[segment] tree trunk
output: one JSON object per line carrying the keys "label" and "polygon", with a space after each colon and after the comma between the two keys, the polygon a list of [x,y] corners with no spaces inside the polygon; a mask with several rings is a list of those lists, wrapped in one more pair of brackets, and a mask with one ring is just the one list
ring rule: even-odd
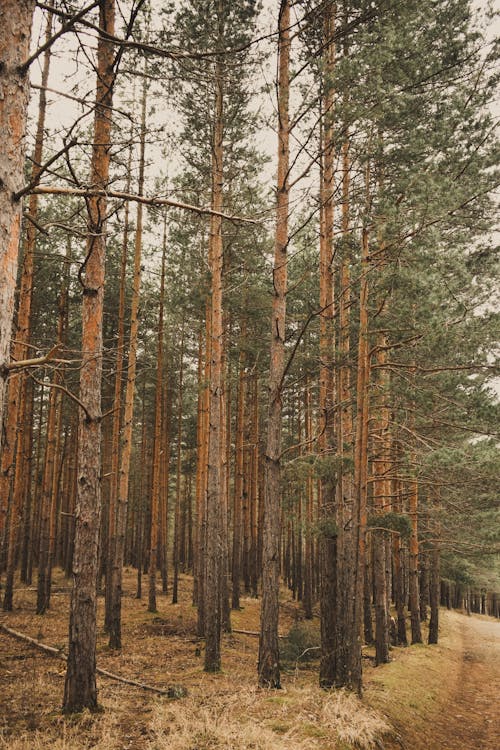
{"label": "tree trunk", "polygon": [[288,178],[289,166],[289,73],[290,51],[290,0],[281,0],[279,17],[278,62],[278,169],[275,248],[273,272],[273,296],[271,322],[270,366],[269,381],[269,403],[265,465],[262,583],[262,600],[258,668],[259,685],[263,687],[280,688],[279,644],[278,639],[279,599],[279,554],[281,503],[281,443],[282,397],[284,370],[286,307],[289,192]]}
{"label": "tree trunk", "polygon": [[163,377],[167,387],[163,387],[163,418],[161,432],[161,445],[160,456],[162,456],[160,474],[159,527],[159,564],[162,582],[162,594],[168,594],[168,520],[169,498],[170,458],[171,448],[170,433],[173,387],[168,386],[169,379],[167,371],[168,361],[167,353],[164,353],[164,360],[166,364]]}
{"label": "tree trunk", "polygon": [[246,331],[243,322],[241,334],[239,358],[236,424],[236,446],[233,510],[233,537],[232,560],[232,609],[240,609],[240,590],[242,543],[242,515],[244,480],[244,437],[246,390],[247,381],[245,370],[245,353],[244,349],[246,336]]}
{"label": "tree trunk", "polygon": [[[145,478],[145,470],[140,472],[138,506],[139,504],[138,512],[139,518],[137,534],[137,576],[136,599],[142,599],[142,577],[144,561],[144,530],[146,525],[145,520],[146,512],[144,500],[145,490],[148,484]],[[144,379],[142,390],[142,415],[141,438],[141,448],[140,452],[141,460],[141,466],[145,467],[147,451],[147,431],[148,427],[145,414],[145,402],[146,380]]]}
{"label": "tree trunk", "polygon": [[[306,528],[305,551],[304,600],[304,614],[306,619],[312,619],[313,615],[313,578],[314,554],[312,533],[313,517],[313,480],[311,467],[308,466],[306,482]],[[312,425],[312,416],[311,395],[308,380],[306,376],[305,389],[305,418],[304,422],[305,426],[305,440],[309,447],[305,449],[307,453],[311,453]]]}
{"label": "tree trunk", "polygon": [[205,497],[204,489],[205,485],[204,479],[205,429],[204,409],[205,403],[206,383],[204,379],[203,344],[203,330],[200,325],[198,337],[197,400],[196,465],[196,506],[195,535],[196,543],[194,547],[193,570],[193,604],[200,606],[202,599],[201,593],[202,589],[202,525]]}
{"label": "tree trunk", "polygon": [[[209,412],[208,463],[207,487],[204,598],[205,638],[206,645],[204,669],[208,672],[219,672],[221,667],[220,645],[222,621],[222,592],[224,543],[223,537],[225,524],[223,516],[225,494],[223,464],[223,452],[225,448],[222,439],[224,410],[223,405],[223,311],[222,289],[223,257],[222,217],[212,215],[210,219],[209,261],[211,279],[211,300]],[[212,151],[212,188],[211,209],[220,213],[222,209],[223,187],[223,67],[222,58],[218,56],[215,63],[215,103]],[[224,23],[223,4],[220,0],[217,4],[218,30],[218,41],[222,44]]]}
{"label": "tree trunk", "polygon": [[156,386],[155,405],[154,439],[152,477],[151,506],[151,516],[149,566],[148,611],[155,612],[157,608],[156,603],[156,576],[158,557],[159,520],[161,479],[162,416],[163,396],[163,336],[164,314],[165,267],[166,249],[166,222],[164,228],[164,234],[160,294],[160,301],[158,317]]}
{"label": "tree trunk", "polygon": [[[334,136],[333,119],[334,97],[332,79],[335,63],[335,44],[331,41],[335,28],[335,3],[328,3],[323,23],[323,35],[326,45],[324,54],[323,107],[320,183],[321,214],[320,218],[320,358],[319,410],[322,421],[319,445],[321,453],[327,461],[333,452],[335,439],[335,427],[333,423],[334,392],[333,359],[335,344],[334,324],[333,241],[334,205],[333,201],[334,183]],[[321,579],[320,594],[321,642],[321,658],[319,680],[321,687],[330,688],[335,684],[336,665],[335,638],[337,593],[336,588],[336,563],[337,549],[335,523],[335,508],[336,478],[332,467],[320,482],[319,493],[320,516],[322,527],[320,542]]]}
{"label": "tree trunk", "polygon": [[[343,630],[338,631],[338,641],[337,686],[344,686],[362,693],[361,637],[363,621],[363,602],[366,544],[367,504],[367,461],[370,363],[368,334],[368,283],[369,261],[369,238],[368,229],[365,223],[362,232],[362,250],[359,307],[359,329],[357,385],[357,407],[352,518],[353,533],[343,552],[342,564],[348,568],[342,576],[342,569],[338,578],[338,586],[344,584],[350,593],[346,610],[341,622]],[[367,165],[365,178],[368,208],[369,198],[370,169]]]}
{"label": "tree trunk", "polygon": [[[52,567],[55,548],[56,513],[58,505],[60,450],[62,427],[62,392],[55,389],[64,382],[64,370],[61,366],[56,369],[52,379],[53,391],[49,399],[46,457],[44,473],[42,502],[46,513],[43,525],[42,542],[40,546],[37,597],[37,614],[44,614],[50,605]],[[57,341],[65,344],[68,319],[68,302],[70,266],[72,254],[71,243],[69,239],[67,243],[64,271],[58,303]],[[21,484],[21,478],[17,481]]]}
{"label": "tree trunk", "polygon": [[438,545],[434,542],[430,555],[430,571],[429,592],[430,614],[428,644],[438,644],[439,622],[439,600],[440,578],[440,554]]}
{"label": "tree trunk", "polygon": [[[8,248],[4,244],[3,234],[8,225],[0,218],[0,337],[0,426],[3,425],[3,408],[5,383],[2,362],[8,363],[11,326],[5,328],[7,338],[4,360],[3,355],[4,315],[9,315],[12,320],[19,237],[19,228],[16,224],[15,214],[21,209],[19,201],[11,201],[4,191],[20,188],[23,175],[25,111],[28,82],[26,72],[21,76],[19,88],[12,88],[17,71],[9,69],[11,64],[19,65],[27,56],[34,3],[20,2],[17,11],[19,27],[17,29],[13,9],[7,8],[13,3],[6,3],[5,8],[9,23],[3,23],[0,15],[3,30],[14,35],[8,42],[15,48],[13,59],[9,61],[4,38],[0,33],[0,59],[8,61],[2,72],[5,76],[5,81],[0,80],[2,91],[9,92],[0,105],[0,122],[2,130],[15,138],[15,156],[13,160],[12,144],[7,143],[8,163],[2,165],[0,201],[0,216],[3,216],[4,201],[7,196],[12,215],[6,219],[18,236],[6,236],[11,243]],[[24,456],[24,444],[27,392],[27,382],[22,372],[11,375],[9,382],[5,427],[0,430],[1,467],[0,480],[0,539],[2,535],[7,506],[10,499],[10,529],[15,533],[21,521],[23,506],[22,489],[25,485]],[[19,361],[27,358],[33,286],[33,263],[36,235],[35,224],[28,222],[26,244],[22,263],[17,322],[12,349],[12,360]],[[31,178],[37,177],[42,159],[44,128],[46,108],[46,94],[41,90],[39,99],[38,120]],[[4,599],[4,609],[12,610],[13,596],[13,572],[12,568],[15,549],[10,550],[11,539],[17,539],[9,532],[7,555],[7,581]],[[42,85],[47,85],[50,61],[50,50],[44,54]],[[29,213],[36,221],[38,196],[32,195],[29,202]],[[52,14],[48,14],[45,39],[50,37],[52,26]],[[12,131],[4,130],[8,116]],[[17,103],[11,98],[15,93],[20,97]],[[21,169],[17,176],[9,170]],[[9,278],[12,271],[13,288]],[[17,141],[22,138],[21,149]]]}
{"label": "tree trunk", "polygon": [[[116,518],[110,518],[110,524],[115,523],[114,543],[112,547],[113,558],[112,563],[109,615],[109,646],[113,649],[121,649],[121,615],[122,573],[125,543],[132,441],[138,341],[140,287],[141,282],[143,207],[139,202],[137,206],[134,257],[134,269],[130,319],[130,326],[126,389],[124,403],[123,426],[121,434],[121,456],[116,514]],[[146,102],[147,90],[146,79],[144,77],[142,99],[139,171],[138,190],[139,194],[143,193],[145,161],[146,119]]]}
{"label": "tree trunk", "polygon": [[185,320],[183,315],[180,342],[180,358],[179,373],[177,423],[177,445],[176,468],[176,493],[175,504],[174,537],[173,562],[174,568],[172,602],[175,605],[178,601],[178,584],[180,557],[180,526],[181,504],[181,469],[182,447],[182,425],[183,403],[183,384],[184,350]]}
{"label": "tree trunk", "polygon": [[[23,64],[28,58],[32,23],[35,4],[34,0],[3,0],[0,10],[0,58],[2,62],[0,73],[0,87],[2,94],[0,101],[0,131],[2,135],[2,154],[0,158],[0,425],[3,425],[4,410],[14,309],[14,295],[16,286],[22,207],[21,201],[15,198],[15,193],[21,189],[24,181],[25,151],[25,135],[29,89],[29,75]],[[0,533],[3,528],[7,498],[3,495],[0,508]],[[3,428],[0,432],[0,450],[2,446]]]}
{"label": "tree trunk", "polygon": [[419,546],[418,537],[418,482],[415,480],[411,482],[409,496],[409,511],[411,523],[410,549],[409,566],[409,591],[411,634],[411,640],[412,644],[421,643],[422,639],[420,619],[418,567]]}
{"label": "tree trunk", "polygon": [[[101,417],[102,338],[105,256],[106,197],[102,196],[88,198],[89,217],[89,234],[85,264],[80,270],[80,280],[83,286],[82,319],[82,361],[80,375],[80,400],[84,407],[79,414],[78,476],[73,565],[74,584],[71,601],[69,635],[69,648],[63,706],[65,712],[78,712],[86,708],[97,711],[96,665],[95,661],[98,557],[98,546],[101,509]],[[108,185],[111,135],[112,96],[114,81],[114,57],[112,44],[99,35],[97,54],[98,65],[93,150],[90,183],[105,191]],[[101,0],[99,25],[107,34],[114,35],[115,0]]]}
{"label": "tree trunk", "polygon": [[[120,482],[120,439],[122,415],[122,400],[125,338],[125,311],[126,277],[129,230],[129,202],[125,202],[123,225],[123,233],[120,272],[120,279],[118,313],[118,327],[116,349],[115,378],[113,404],[111,462],[111,470],[108,511],[107,567],[106,572],[105,611],[105,620],[104,625],[106,632],[110,633],[112,622],[113,591],[112,587],[115,539],[116,533],[116,507]],[[130,192],[131,176],[132,142],[129,147],[127,186],[127,192]]]}

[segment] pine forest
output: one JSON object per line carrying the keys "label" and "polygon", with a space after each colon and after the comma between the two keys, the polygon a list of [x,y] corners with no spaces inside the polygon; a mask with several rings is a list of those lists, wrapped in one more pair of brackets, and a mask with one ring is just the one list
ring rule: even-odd
{"label": "pine forest", "polygon": [[371,750],[496,750],[500,731],[500,510],[498,487],[500,460],[500,270],[498,243],[500,10],[485,0],[0,0],[0,748],[11,750]]}

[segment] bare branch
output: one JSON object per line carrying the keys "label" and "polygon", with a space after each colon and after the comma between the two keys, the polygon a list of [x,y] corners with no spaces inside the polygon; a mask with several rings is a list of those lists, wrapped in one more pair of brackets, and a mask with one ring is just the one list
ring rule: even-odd
{"label": "bare branch", "polygon": [[54,186],[40,185],[31,190],[32,193],[43,195],[67,195],[78,196],[86,198],[99,196],[111,198],[115,198],[126,201],[133,201],[151,206],[169,206],[193,212],[202,215],[209,215],[218,216],[229,221],[239,222],[258,225],[262,222],[255,219],[246,218],[223,213],[166,198],[129,194],[121,191],[90,189],[67,188]]}
{"label": "bare branch", "polygon": [[18,192],[14,193],[12,197],[14,201],[18,201],[26,194],[34,192],[33,188],[37,186],[43,173],[48,170],[53,163],[61,156],[68,152],[73,146],[77,145],[77,139],[73,139],[55,154],[43,165],[34,164],[38,168],[34,177],[27,185]]}
{"label": "bare branch", "polygon": [[52,347],[50,351],[45,356],[25,360],[13,361],[5,365],[5,368],[9,373],[16,370],[27,369],[33,367],[38,367],[48,362],[53,359],[59,350],[61,345],[58,343]]}
{"label": "bare branch", "polygon": [[31,379],[36,383],[41,386],[46,387],[53,388],[60,391],[66,395],[72,400],[83,410],[88,421],[93,421],[90,413],[86,407],[73,393],[63,386],[52,382],[48,383],[41,381],[34,376],[35,375],[30,374]]}
{"label": "bare branch", "polygon": [[[36,50],[26,61],[21,68],[23,71],[27,70],[32,63],[61,36],[72,29],[76,23],[82,19],[85,15],[99,5],[99,0],[94,0],[91,4],[85,7],[77,14],[69,18],[68,22],[61,26],[60,30],[54,34],[51,38]],[[39,4],[39,7],[46,10],[52,14],[57,13],[51,5]]]}

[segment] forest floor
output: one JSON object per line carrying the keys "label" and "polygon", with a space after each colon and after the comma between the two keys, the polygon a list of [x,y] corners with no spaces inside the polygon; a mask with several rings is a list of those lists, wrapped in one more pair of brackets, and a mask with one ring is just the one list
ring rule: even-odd
{"label": "forest floor", "polygon": [[[147,613],[147,599],[136,600],[134,574],[126,573],[123,604],[123,651],[111,653],[101,627],[97,651],[98,666],[114,673],[158,687],[184,686],[189,696],[175,701],[104,677],[98,677],[99,697],[104,713],[63,717],[60,711],[64,685],[65,663],[0,632],[0,749],[5,750],[286,750],[348,750],[352,748],[404,748],[408,750],[496,750],[500,731],[497,699],[500,692],[500,623],[487,618],[442,611],[439,645],[392,649],[392,663],[374,669],[371,649],[364,650],[364,700],[341,691],[324,692],[317,687],[318,622],[299,622],[301,638],[283,641],[283,653],[288,657],[281,691],[260,690],[255,687],[258,637],[238,632],[223,636],[223,672],[218,675],[204,674],[202,644],[195,636],[196,613],[191,604],[191,579],[182,575],[179,604],[171,605],[169,597],[158,594],[158,613]],[[67,643],[68,583],[59,573],[55,577],[51,610],[43,617],[34,614],[36,590],[22,586],[16,591],[14,612],[0,614],[0,623],[59,649]],[[244,597],[241,611],[231,613],[234,631],[258,632],[259,600]],[[283,590],[280,631],[285,636],[301,617],[300,609]],[[311,645],[314,649],[297,660],[297,655]],[[99,623],[103,617],[103,599],[99,599]]]}

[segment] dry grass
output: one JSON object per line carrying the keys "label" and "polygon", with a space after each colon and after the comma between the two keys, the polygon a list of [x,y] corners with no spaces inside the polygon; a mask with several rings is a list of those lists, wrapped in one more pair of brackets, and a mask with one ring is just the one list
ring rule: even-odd
{"label": "dry grass", "polygon": [[277,696],[254,688],[241,689],[230,695],[212,697],[200,705],[199,700],[189,699],[181,704],[173,704],[167,707],[157,705],[151,725],[154,737],[144,746],[149,750],[256,750],[324,748],[340,748],[342,743],[365,750],[375,747],[378,740],[390,728],[356,698],[343,692],[326,693],[317,688],[295,686]]}
{"label": "dry grass", "polygon": [[[223,672],[218,675],[204,674],[202,645],[195,637],[195,611],[191,605],[190,578],[182,577],[179,605],[172,605],[167,597],[158,596],[159,613],[147,613],[146,602],[134,599],[134,575],[126,574],[123,604],[123,651],[118,654],[109,651],[105,634],[101,632],[98,639],[98,664],[107,670],[160,687],[183,685],[189,689],[189,696],[177,703],[104,678],[99,678],[99,698],[105,713],[64,718],[60,712],[64,682],[65,665],[0,634],[0,750],[209,750],[345,750],[350,747],[365,750],[382,746],[382,738],[405,722],[417,720],[428,714],[429,704],[440,705],[439,672],[450,673],[456,643],[445,638],[439,647],[395,650],[396,661],[383,668],[366,670],[367,692],[363,700],[342,691],[324,692],[317,687],[317,662],[284,675],[285,689],[276,693],[255,688],[258,638],[240,634],[225,635],[223,646]],[[33,614],[36,592],[18,589],[15,612],[1,618],[7,625],[52,645],[64,645],[67,640],[68,595],[67,590],[53,597],[53,607],[43,618]],[[242,610],[233,614],[233,628],[251,631],[258,631],[260,602],[246,598]],[[300,615],[297,608],[284,591],[280,631],[286,633]],[[99,623],[102,618],[103,600],[99,602]],[[448,615],[447,625],[453,630],[453,621]],[[56,585],[68,587],[60,577]]]}
{"label": "dry grass", "polygon": [[[433,718],[440,714],[449,703],[456,691],[461,669],[464,644],[461,626],[461,615],[441,609],[439,645],[429,646],[421,644],[406,648],[394,649],[391,653],[393,660],[389,664],[368,671],[365,681],[366,689],[366,702],[376,711],[385,715],[398,734],[402,734],[411,739],[412,732],[421,739],[427,734],[432,747],[432,730]],[[424,625],[423,630],[424,642],[427,637],[427,629]]]}

